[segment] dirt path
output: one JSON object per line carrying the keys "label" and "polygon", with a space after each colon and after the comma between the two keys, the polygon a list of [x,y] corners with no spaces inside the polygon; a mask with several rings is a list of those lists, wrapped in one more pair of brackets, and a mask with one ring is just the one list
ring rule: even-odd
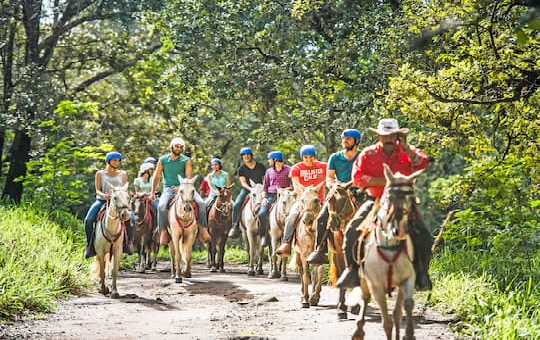
{"label": "dirt path", "polygon": [[[226,265],[227,273],[209,273],[203,264],[194,264],[193,277],[178,284],[169,279],[169,273],[163,272],[141,274],[129,271],[121,273],[119,279],[120,299],[114,300],[96,293],[92,293],[66,301],[53,313],[46,315],[43,320],[27,321],[12,326],[0,328],[0,338],[5,339],[246,339],[349,339],[355,328],[354,315],[349,315],[349,320],[337,321],[336,313],[337,289],[324,286],[319,307],[301,308],[300,301],[299,278],[292,273],[288,282],[268,279],[264,277],[248,278],[243,267],[233,264]],[[447,325],[449,318],[428,310],[416,309],[416,339],[454,339]],[[373,303],[368,310],[366,336],[370,340],[384,339],[378,311]],[[160,262],[158,269],[169,265]]]}

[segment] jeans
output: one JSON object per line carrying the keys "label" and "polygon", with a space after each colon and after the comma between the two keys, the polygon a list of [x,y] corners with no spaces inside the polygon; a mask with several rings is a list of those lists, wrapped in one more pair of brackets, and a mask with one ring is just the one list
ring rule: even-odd
{"label": "jeans", "polygon": [[269,219],[268,212],[270,208],[273,201],[275,200],[276,194],[273,194],[267,193],[266,198],[268,202],[264,205],[262,205],[260,209],[258,214],[259,224],[259,236],[265,236],[267,232],[268,225]]}
{"label": "jeans", "polygon": [[285,224],[286,224],[284,233],[283,242],[284,243],[291,243],[296,227],[296,220],[297,220],[301,210],[302,206],[300,201],[296,201],[292,207],[290,212],[286,219]]}
{"label": "jeans", "polygon": [[232,212],[232,225],[233,227],[239,223],[241,216],[241,211],[243,202],[250,192],[250,191],[243,187],[233,203]]}
{"label": "jeans", "polygon": [[[161,231],[165,226],[167,219],[167,210],[169,202],[174,197],[175,193],[173,187],[164,187],[158,205],[158,229]],[[198,207],[198,221],[204,228],[208,228],[207,222],[206,211],[206,205],[199,194],[196,191],[194,195],[194,200]]]}
{"label": "jeans", "polygon": [[86,216],[84,220],[84,229],[85,227],[86,238],[87,244],[90,244],[94,227],[94,223],[96,222],[97,216],[98,213],[101,208],[106,202],[106,200],[98,199],[96,199],[96,200],[92,205],[88,211]]}

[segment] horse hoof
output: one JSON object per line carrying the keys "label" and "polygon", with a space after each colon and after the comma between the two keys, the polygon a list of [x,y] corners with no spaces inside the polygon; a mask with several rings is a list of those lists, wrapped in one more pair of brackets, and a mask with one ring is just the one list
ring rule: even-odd
{"label": "horse hoof", "polygon": [[317,306],[319,301],[318,299],[314,299],[310,300],[310,306]]}
{"label": "horse hoof", "polygon": [[217,268],[212,268],[211,267],[210,272],[214,273],[218,272]]}
{"label": "horse hoof", "polygon": [[221,273],[225,273],[226,272],[224,268],[220,268],[219,271]]}
{"label": "horse hoof", "polygon": [[273,271],[271,274],[270,276],[269,274],[269,278],[274,279],[276,279],[281,277],[281,273],[276,271]]}
{"label": "horse hoof", "polygon": [[113,299],[118,299],[120,296],[118,292],[113,292],[110,297]]}
{"label": "horse hoof", "polygon": [[191,272],[186,272],[182,273],[182,276],[186,278],[191,278]]}
{"label": "horse hoof", "polygon": [[181,277],[177,277],[176,279],[175,277],[175,283],[182,283],[182,278]]}
{"label": "horse hoof", "polygon": [[255,271],[253,270],[249,270],[247,273],[248,276],[255,276]]}
{"label": "horse hoof", "polygon": [[345,312],[339,312],[337,315],[338,320],[347,320],[347,313]]}
{"label": "horse hoof", "polygon": [[262,269],[258,269],[260,270],[257,270],[256,274],[257,272],[257,275],[264,275],[264,273]]}
{"label": "horse hoof", "polygon": [[310,303],[308,302],[302,302],[302,308],[308,308],[310,307]]}
{"label": "horse hoof", "polygon": [[359,314],[360,310],[360,306],[359,304],[355,304],[357,305],[352,306],[350,310],[352,314],[357,315]]}
{"label": "horse hoof", "polygon": [[282,281],[288,281],[288,277],[287,276],[283,276],[279,279]]}

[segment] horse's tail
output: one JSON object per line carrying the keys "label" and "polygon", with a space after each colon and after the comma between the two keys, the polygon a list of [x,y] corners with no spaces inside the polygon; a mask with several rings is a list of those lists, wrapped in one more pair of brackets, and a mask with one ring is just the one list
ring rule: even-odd
{"label": "horse's tail", "polygon": [[334,256],[335,256],[333,252],[330,252],[331,256],[330,262],[330,266],[328,276],[328,285],[335,286],[336,283],[339,278],[338,268],[334,260]]}
{"label": "horse's tail", "polygon": [[299,268],[299,266],[297,262],[297,255],[296,251],[292,256],[288,264],[288,269],[292,271],[298,272]]}

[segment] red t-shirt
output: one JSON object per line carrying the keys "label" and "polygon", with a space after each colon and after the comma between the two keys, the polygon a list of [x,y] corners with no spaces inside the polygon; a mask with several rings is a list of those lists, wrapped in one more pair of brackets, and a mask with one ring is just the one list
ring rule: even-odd
{"label": "red t-shirt", "polygon": [[[315,186],[325,181],[326,175],[327,163],[318,161],[315,161],[312,167],[308,167],[302,162],[295,164],[291,169],[289,177],[299,177],[299,181],[301,185],[305,187],[310,186]],[[321,201],[324,200],[324,185],[319,189],[319,194]]]}
{"label": "red t-shirt", "polygon": [[210,194],[211,190],[206,177],[204,177],[201,182],[199,189],[201,196],[207,196]]}
{"label": "red t-shirt", "polygon": [[[382,143],[367,146],[357,158],[353,165],[352,174],[355,186],[362,187],[366,187],[367,182],[370,178],[384,178],[383,164],[388,164],[393,173],[398,172],[404,175],[409,175],[418,170],[425,169],[429,163],[428,156],[421,150],[413,146],[410,146],[411,149],[417,156],[413,164],[408,154],[403,149],[401,145],[397,145],[392,155],[389,158],[382,150]],[[381,197],[385,187],[367,187],[366,190],[368,194],[373,197]]]}

